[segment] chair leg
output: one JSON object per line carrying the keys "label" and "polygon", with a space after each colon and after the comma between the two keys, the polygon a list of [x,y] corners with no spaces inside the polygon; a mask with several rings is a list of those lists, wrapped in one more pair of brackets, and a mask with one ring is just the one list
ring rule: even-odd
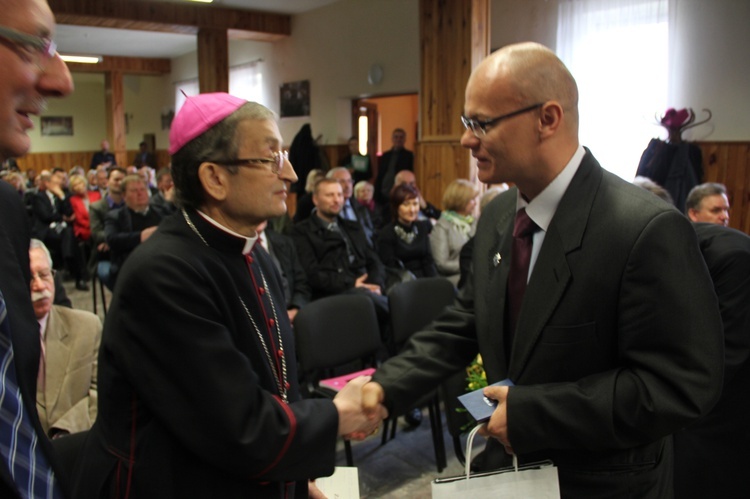
{"label": "chair leg", "polygon": [[94,271],[92,278],[92,287],[91,285],[92,290],[93,308],[93,312],[96,316],[97,314],[97,277],[95,272]]}
{"label": "chair leg", "polygon": [[428,405],[428,409],[435,455],[437,468],[439,473],[447,467],[447,459],[445,450],[445,446],[442,429],[442,421],[439,404],[439,400],[437,395],[435,395]]}
{"label": "chair leg", "polygon": [[346,439],[344,441],[347,466],[352,467],[354,466],[353,457],[350,440]]}
{"label": "chair leg", "polygon": [[99,284],[101,295],[101,299],[104,313],[105,317],[107,313],[107,308],[105,290],[105,286],[103,282],[99,280]]}

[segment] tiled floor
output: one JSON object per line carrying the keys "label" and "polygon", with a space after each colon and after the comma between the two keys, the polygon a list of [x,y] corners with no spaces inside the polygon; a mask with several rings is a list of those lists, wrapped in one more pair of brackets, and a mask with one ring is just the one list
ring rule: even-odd
{"label": "tiled floor", "polygon": [[[395,438],[381,446],[380,434],[361,442],[353,442],[353,451],[354,463],[358,468],[361,498],[417,499],[430,497],[430,483],[436,476],[452,476],[462,473],[463,469],[453,451],[451,438],[445,427],[445,419],[443,415],[444,436],[448,466],[442,473],[438,474],[436,466],[429,422],[425,411],[422,424],[415,429],[410,429],[400,420]],[[93,311],[92,293],[75,290],[72,282],[65,284],[65,288],[75,308]],[[346,462],[342,443],[340,440],[336,465],[345,466]],[[104,320],[104,315],[100,297],[98,296],[98,315]],[[106,290],[107,305],[111,299],[111,294]]]}

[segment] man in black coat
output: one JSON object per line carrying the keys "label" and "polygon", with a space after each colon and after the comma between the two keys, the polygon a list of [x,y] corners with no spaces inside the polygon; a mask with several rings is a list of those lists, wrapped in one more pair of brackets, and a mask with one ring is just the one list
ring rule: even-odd
{"label": "man in black coat", "polygon": [[312,289],[313,299],[344,293],[362,293],[370,298],[375,306],[384,341],[389,312],[388,302],[383,292],[385,284],[385,269],[378,256],[368,243],[363,229],[359,222],[342,219],[340,214],[344,201],[343,191],[339,182],[332,178],[325,178],[316,183],[313,198],[316,209],[310,217],[292,227],[291,235],[295,243],[301,264],[306,269],[309,283]]}
{"label": "man in black coat", "polygon": [[398,128],[393,131],[392,138],[392,148],[388,151],[382,154],[378,162],[378,172],[375,184],[375,199],[382,205],[386,205],[390,197],[390,193],[394,185],[396,174],[404,170],[414,171],[414,157],[413,153],[405,148],[406,133],[402,128]]}
{"label": "man in black coat", "polygon": [[[39,325],[35,318],[30,298],[30,283],[29,248],[30,232],[27,213],[18,195],[9,184],[0,181],[0,290],[3,302],[0,318],[0,333],[12,346],[13,360],[2,373],[3,400],[17,399],[23,410],[21,427],[30,429],[32,441],[11,439],[18,426],[14,420],[19,415],[6,412],[4,403],[0,420],[0,498],[46,497],[62,498],[65,488],[64,478],[41,426],[36,410],[36,384],[40,355]],[[4,3],[0,13],[0,24],[5,32],[0,37],[0,67],[4,68],[0,83],[0,161],[13,157],[22,157],[28,150],[31,142],[26,132],[32,128],[31,116],[42,113],[45,98],[67,96],[73,88],[70,72],[49,43],[55,32],[55,19],[45,0],[12,0]],[[30,457],[36,461],[37,480],[22,479],[22,469]],[[5,392],[14,377],[18,392]],[[0,358],[8,359],[8,349],[3,346]]]}
{"label": "man in black coat", "polygon": [[750,412],[750,306],[750,237],[742,232],[716,224],[695,222],[694,226],[702,253],[711,275],[715,292],[718,297],[724,332],[725,355],[723,387],[720,400],[705,417],[674,436],[675,454],[675,497],[679,499],[712,497],[733,498],[745,497],[750,489],[747,474],[750,467],[750,432],[747,427],[747,419]]}
{"label": "man in black coat", "polygon": [[108,212],[105,218],[105,237],[110,250],[110,259],[111,263],[108,286],[113,288],[119,271],[126,259],[135,248],[150,237],[166,214],[160,206],[149,206],[149,198],[146,184],[140,176],[136,175],[125,176],[122,182],[122,189],[125,206]]}
{"label": "man in black coat", "polygon": [[[297,177],[280,149],[283,142],[272,112],[265,107],[222,93],[210,93],[188,98],[171,125],[170,140],[174,181],[180,211],[168,216],[150,238],[134,250],[121,269],[104,330],[99,359],[99,413],[84,448],[74,490],[76,499],[132,496],[143,499],[308,497],[308,480],[333,473],[337,435],[373,431],[381,418],[369,420],[362,415],[360,393],[365,377],[344,388],[334,399],[301,399],[297,378],[294,339],[288,317],[283,312],[284,299],[280,277],[270,257],[257,244],[257,226],[267,219],[285,214],[288,189]],[[205,144],[216,144],[208,152]]]}

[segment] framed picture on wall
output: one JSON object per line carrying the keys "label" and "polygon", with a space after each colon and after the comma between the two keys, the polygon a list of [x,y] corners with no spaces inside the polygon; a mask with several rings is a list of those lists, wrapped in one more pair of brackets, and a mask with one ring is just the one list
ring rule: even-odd
{"label": "framed picture on wall", "polygon": [[41,136],[70,136],[74,135],[73,128],[73,117],[71,116],[58,117],[48,116],[43,116],[41,119]]}
{"label": "framed picture on wall", "polygon": [[292,82],[282,84],[280,88],[280,117],[287,117],[310,116],[310,84],[308,79],[303,81]]}

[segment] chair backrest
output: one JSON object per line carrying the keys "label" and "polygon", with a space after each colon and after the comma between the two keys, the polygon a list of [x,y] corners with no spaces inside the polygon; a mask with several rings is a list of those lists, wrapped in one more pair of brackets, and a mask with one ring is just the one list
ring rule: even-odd
{"label": "chair backrest", "polygon": [[399,347],[414,333],[422,329],[439,316],[442,311],[455,300],[456,290],[452,282],[443,277],[431,277],[429,278],[421,278],[396,285],[388,292],[392,332],[395,344]]}
{"label": "chair backrest", "polygon": [[356,294],[346,294],[322,298],[309,303],[298,312],[294,320],[294,327],[298,357],[304,371],[308,372],[318,369],[332,368],[373,355],[379,348],[381,342],[376,313],[372,301],[367,296]]}

